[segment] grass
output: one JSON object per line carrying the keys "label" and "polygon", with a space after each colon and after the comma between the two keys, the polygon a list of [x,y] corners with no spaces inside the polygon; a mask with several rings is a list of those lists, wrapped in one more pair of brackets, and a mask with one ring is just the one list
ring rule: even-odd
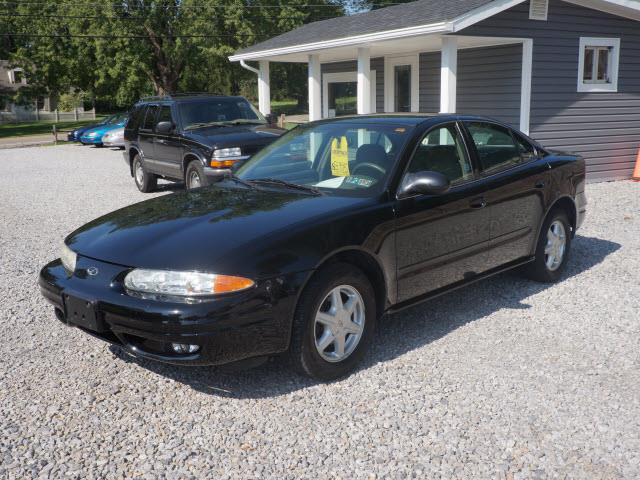
{"label": "grass", "polygon": [[285,99],[281,100],[271,100],[271,110],[273,114],[281,115],[279,114],[292,115],[296,114],[307,113],[298,108],[297,100],[293,99]]}
{"label": "grass", "polygon": [[42,134],[47,134],[52,132],[52,128],[55,123],[57,130],[69,130],[81,126],[100,122],[105,116],[98,115],[95,120],[87,120],[67,122],[51,122],[47,121],[4,124],[0,124],[0,138],[19,137]]}

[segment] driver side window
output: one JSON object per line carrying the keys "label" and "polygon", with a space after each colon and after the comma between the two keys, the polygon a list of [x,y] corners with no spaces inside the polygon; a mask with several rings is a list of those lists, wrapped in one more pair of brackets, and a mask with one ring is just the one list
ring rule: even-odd
{"label": "driver side window", "polygon": [[473,178],[473,170],[462,139],[454,123],[428,131],[420,142],[410,162],[407,173],[414,173],[426,171],[432,171],[440,173],[447,177],[452,185],[463,183]]}

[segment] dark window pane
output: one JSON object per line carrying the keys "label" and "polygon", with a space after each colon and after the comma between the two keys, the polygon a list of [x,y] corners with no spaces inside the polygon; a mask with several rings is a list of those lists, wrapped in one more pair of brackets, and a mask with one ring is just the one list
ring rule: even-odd
{"label": "dark window pane", "polygon": [[445,175],[452,184],[460,183],[472,178],[473,174],[471,165],[462,141],[454,125],[449,125],[431,131],[425,136],[418,146],[409,166],[408,173],[414,173],[424,171],[434,171]]}
{"label": "dark window pane", "polygon": [[329,117],[336,116],[351,115],[357,113],[357,82],[333,82],[328,84],[328,99]]}
{"label": "dark window pane", "polygon": [[395,82],[395,112],[411,112],[411,65],[399,65],[394,68]]}
{"label": "dark window pane", "polygon": [[155,122],[155,118],[158,110],[158,106],[153,105],[148,107],[145,118],[143,128],[146,129],[150,130],[154,128]]}
{"label": "dark window pane", "polygon": [[530,160],[536,157],[536,150],[534,146],[528,141],[519,135],[518,134],[514,134],[517,143],[523,160],[526,161]]}
{"label": "dark window pane", "polygon": [[595,52],[593,48],[587,47],[585,51],[584,62],[584,75],[583,77],[584,81],[593,81],[593,76],[594,56]]}
{"label": "dark window pane", "polygon": [[467,126],[475,144],[477,149],[481,165],[484,171],[494,172],[500,170],[509,168],[521,162],[522,160],[519,149],[515,144],[512,136],[509,130],[500,126],[492,124],[476,122],[469,122]]}
{"label": "dark window pane", "polygon": [[157,122],[158,123],[165,121],[171,122],[174,123],[173,120],[171,112],[171,108],[168,106],[162,106],[160,110],[160,113],[158,117]]}
{"label": "dark window pane", "polygon": [[609,82],[608,74],[610,50],[608,49],[599,49],[598,54],[597,80]]}

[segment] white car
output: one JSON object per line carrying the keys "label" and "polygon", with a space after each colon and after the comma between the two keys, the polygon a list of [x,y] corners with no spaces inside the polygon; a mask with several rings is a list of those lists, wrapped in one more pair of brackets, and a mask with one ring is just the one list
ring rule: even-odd
{"label": "white car", "polygon": [[124,143],[124,128],[117,128],[110,131],[103,135],[102,140],[103,145],[109,147],[119,147],[124,148],[125,144]]}

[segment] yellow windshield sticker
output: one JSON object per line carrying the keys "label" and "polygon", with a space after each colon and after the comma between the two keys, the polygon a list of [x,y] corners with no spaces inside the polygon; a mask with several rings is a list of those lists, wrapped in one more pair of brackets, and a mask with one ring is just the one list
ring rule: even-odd
{"label": "yellow windshield sticker", "polygon": [[345,177],[350,175],[348,157],[348,145],[346,136],[342,136],[339,141],[337,138],[332,140],[331,147],[331,172],[334,177]]}

